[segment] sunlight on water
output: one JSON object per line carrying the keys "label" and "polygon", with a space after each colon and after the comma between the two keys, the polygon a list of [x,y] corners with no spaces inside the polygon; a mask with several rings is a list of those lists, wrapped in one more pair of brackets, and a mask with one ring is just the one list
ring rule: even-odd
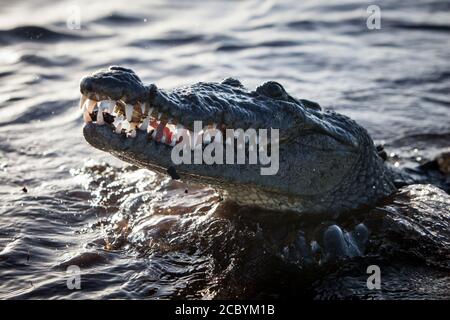
{"label": "sunlight on water", "polygon": [[[409,257],[395,239],[411,231],[411,239],[417,246],[413,258],[426,260],[430,267],[416,268],[400,258],[386,268],[386,291],[369,293],[366,286],[365,260],[352,260],[345,266],[332,262],[317,249],[330,222],[315,218],[306,219],[223,206],[219,195],[212,188],[190,185],[126,164],[89,146],[82,137],[82,118],[78,106],[80,78],[100,68],[115,64],[133,68],[145,81],[166,88],[201,81],[217,81],[230,76],[239,78],[244,85],[252,89],[268,80],[279,81],[295,97],[309,99],[348,115],[367,128],[376,142],[384,141],[389,160],[403,167],[424,163],[449,146],[450,68],[448,39],[450,7],[446,1],[409,1],[407,6],[400,2],[382,2],[382,30],[369,30],[366,25],[366,4],[356,1],[178,1],[96,2],[86,1],[45,2],[2,1],[0,24],[0,298],[248,298],[290,296],[314,298],[449,298],[448,261],[439,256],[425,256],[437,242],[448,253],[448,236],[447,197],[432,188],[413,189],[391,207],[384,208],[388,222],[400,222],[383,241],[373,238],[373,259],[377,254]],[[364,221],[371,231],[377,230],[377,214],[339,220],[343,226],[342,236],[353,240],[352,230]],[[82,290],[68,290],[66,268],[72,265],[81,267]],[[428,202],[431,196],[441,210],[434,215],[433,224],[419,210],[434,210]],[[410,214],[434,229],[431,233],[409,219]],[[405,211],[406,202],[420,213]]]}

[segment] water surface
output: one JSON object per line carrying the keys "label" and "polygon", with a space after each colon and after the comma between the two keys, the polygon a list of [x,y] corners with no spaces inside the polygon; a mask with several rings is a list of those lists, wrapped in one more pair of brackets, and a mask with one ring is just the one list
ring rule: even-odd
{"label": "water surface", "polygon": [[[79,96],[79,78],[95,70],[115,64],[133,68],[145,82],[168,88],[200,81],[217,81],[229,76],[237,77],[250,89],[268,80],[277,80],[294,96],[311,100],[350,116],[367,128],[377,143],[384,143],[388,152],[400,166],[424,162],[450,146],[450,66],[449,25],[450,3],[446,1],[375,1],[381,8],[381,30],[369,30],[366,25],[368,3],[361,1],[178,1],[77,1],[15,1],[5,0],[0,12],[0,298],[171,298],[180,297],[209,298],[303,296],[313,298],[343,297],[348,298],[450,298],[448,268],[430,273],[409,265],[393,265],[384,292],[367,292],[364,266],[370,263],[370,258],[351,272],[336,271],[336,265],[320,269],[299,268],[290,257],[288,264],[267,247],[268,259],[261,259],[262,245],[281,242],[290,234],[289,217],[282,216],[267,223],[240,217],[249,215],[234,208],[221,209],[215,191],[188,186],[146,170],[131,167],[89,146],[82,137],[82,119],[76,107]],[[68,290],[66,267],[77,264],[82,270],[82,290]],[[81,30],[70,30],[66,23],[73,13],[73,5],[81,11]]]}

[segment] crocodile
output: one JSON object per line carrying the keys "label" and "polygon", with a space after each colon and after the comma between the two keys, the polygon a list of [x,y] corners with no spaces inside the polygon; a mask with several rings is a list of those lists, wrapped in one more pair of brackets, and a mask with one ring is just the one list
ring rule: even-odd
{"label": "crocodile", "polygon": [[[94,147],[107,152],[127,162],[159,172],[166,172],[185,181],[212,186],[227,200],[241,205],[274,210],[294,211],[300,213],[342,212],[372,205],[396,191],[392,172],[384,165],[371,138],[366,130],[348,117],[329,110],[324,111],[317,103],[304,99],[297,99],[288,94],[281,84],[273,81],[266,82],[252,91],[248,90],[235,78],[227,78],[219,83],[203,82],[170,90],[159,89],[155,84],[145,85],[132,69],[114,66],[83,78],[80,83],[81,99],[85,124],[83,131],[85,139]],[[171,157],[172,151],[180,141],[175,138],[175,133],[181,130],[188,130],[193,135],[194,121],[202,121],[204,134],[208,129],[214,128],[225,135],[228,129],[278,129],[277,147],[279,162],[278,173],[271,175],[260,175],[261,164],[250,164],[248,152],[245,163],[231,165],[215,163],[209,164],[182,163],[174,165]],[[203,143],[201,147],[205,149],[209,143],[235,143],[223,138]],[[265,146],[273,152],[273,141]],[[246,148],[250,148],[250,141],[244,141]]]}
{"label": "crocodile", "polygon": [[[160,89],[154,84],[144,85],[135,72],[127,68],[113,66],[82,78],[80,85],[81,96],[80,103],[84,121],[83,134],[89,144],[131,164],[165,174],[188,183],[212,186],[224,200],[220,212],[210,219],[202,219],[194,229],[201,237],[183,238],[183,242],[193,242],[195,248],[202,247],[205,238],[211,254],[222,275],[216,289],[218,298],[241,296],[244,291],[251,297],[257,297],[264,289],[278,287],[281,281],[286,287],[278,292],[298,294],[298,288],[306,287],[302,281],[322,281],[319,297],[336,297],[336,293],[347,287],[353,296],[352,282],[345,283],[334,280],[366,274],[367,263],[382,266],[386,286],[397,286],[396,279],[406,272],[408,278],[401,283],[412,287],[427,277],[440,283],[443,275],[449,268],[450,228],[448,174],[449,153],[445,153],[435,160],[415,169],[399,171],[388,164],[384,151],[375,145],[367,131],[350,118],[330,110],[325,110],[317,103],[304,99],[297,99],[288,94],[281,84],[270,80],[250,92],[236,79],[228,78],[218,83],[202,82],[169,90]],[[205,164],[173,163],[172,152],[188,137],[190,142],[196,138],[195,122],[199,119],[204,125],[200,147],[202,151],[214,144],[238,148],[238,136],[235,142],[225,138],[229,129],[279,129],[278,141],[256,147],[268,149],[278,144],[279,168],[275,175],[261,175],[262,164],[249,164],[250,151],[243,164]],[[426,290],[432,296],[448,297],[448,293],[430,285]],[[164,239],[170,243],[178,241],[179,228],[186,232],[184,224],[172,226],[174,239]],[[342,269],[337,265],[327,263],[338,259],[352,261]],[[232,246],[225,255],[223,244],[239,243],[238,250]],[[360,294],[364,299],[374,293],[363,288]],[[222,134],[204,138],[211,128]],[[232,255],[236,260],[231,266],[225,256]],[[243,139],[245,149],[250,150],[251,142]],[[210,225],[223,225],[219,232]],[[194,143],[190,147],[194,153],[199,145]],[[311,277],[318,269],[320,277]],[[300,269],[302,277],[295,276]]]}

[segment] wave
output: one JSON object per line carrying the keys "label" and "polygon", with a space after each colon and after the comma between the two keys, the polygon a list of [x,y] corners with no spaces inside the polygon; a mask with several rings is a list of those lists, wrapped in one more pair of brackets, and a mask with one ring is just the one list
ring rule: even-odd
{"label": "wave", "polygon": [[44,121],[63,113],[67,111],[67,107],[71,103],[68,101],[61,101],[51,101],[38,104],[28,109],[24,112],[18,115],[16,118],[9,121],[3,122],[0,121],[0,124],[5,125],[20,124],[29,123],[35,121]]}
{"label": "wave", "polygon": [[37,26],[20,26],[10,29],[4,30],[0,30],[0,44],[9,44],[17,42],[54,42],[66,40],[72,40],[81,38],[81,36],[75,34],[58,31],[43,27]]}
{"label": "wave", "polygon": [[67,66],[72,65],[80,60],[76,59],[78,58],[68,56],[50,57],[46,57],[36,54],[23,54],[18,61],[32,65],[36,65],[45,67],[58,66]]}
{"label": "wave", "polygon": [[437,24],[417,23],[413,24],[414,23],[396,23],[398,24],[393,24],[392,27],[400,29],[415,30],[431,31],[436,32],[450,32],[450,27],[449,25]]}
{"label": "wave", "polygon": [[144,18],[137,17],[135,16],[125,15],[116,13],[112,13],[112,14],[105,16],[103,16],[92,21],[92,22],[96,23],[109,25],[126,24],[130,24],[145,23],[145,22]]}
{"label": "wave", "polygon": [[129,43],[130,46],[139,47],[162,46],[171,46],[184,45],[194,43],[201,42],[206,39],[203,35],[191,34],[193,35],[187,34],[178,33],[174,34],[169,34],[165,36],[157,38],[151,39],[144,39],[136,41]]}

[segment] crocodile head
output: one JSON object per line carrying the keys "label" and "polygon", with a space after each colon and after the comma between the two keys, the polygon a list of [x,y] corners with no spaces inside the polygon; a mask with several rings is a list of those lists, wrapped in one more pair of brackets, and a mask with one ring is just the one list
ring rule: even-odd
{"label": "crocodile head", "polygon": [[[236,79],[228,78],[219,83],[202,82],[169,90],[163,90],[152,84],[146,86],[130,68],[111,67],[83,78],[80,83],[81,97],[80,105],[85,123],[83,131],[86,140],[94,147],[107,152],[127,162],[159,172],[166,172],[185,181],[209,185],[217,189],[224,197],[242,205],[261,207],[266,209],[316,213],[321,212],[337,213],[367,205],[371,205],[394,190],[390,175],[378,155],[371,139],[365,129],[347,117],[331,111],[323,111],[319,105],[311,101],[293,98],[279,83],[271,81],[263,84],[252,91],[248,90]],[[216,157],[219,145],[223,150],[223,162],[206,163],[201,158],[208,151]],[[183,154],[190,154],[190,161],[177,162],[173,160],[174,148],[179,148],[183,144]],[[251,162],[255,155],[266,155],[266,162]],[[257,135],[238,135],[231,129],[240,129]],[[268,132],[268,140],[261,139],[264,128]],[[237,164],[239,150],[244,150],[242,160]],[[200,131],[194,126],[199,120],[202,124]],[[229,150],[233,158],[224,159]],[[262,168],[272,168],[263,174]]]}

